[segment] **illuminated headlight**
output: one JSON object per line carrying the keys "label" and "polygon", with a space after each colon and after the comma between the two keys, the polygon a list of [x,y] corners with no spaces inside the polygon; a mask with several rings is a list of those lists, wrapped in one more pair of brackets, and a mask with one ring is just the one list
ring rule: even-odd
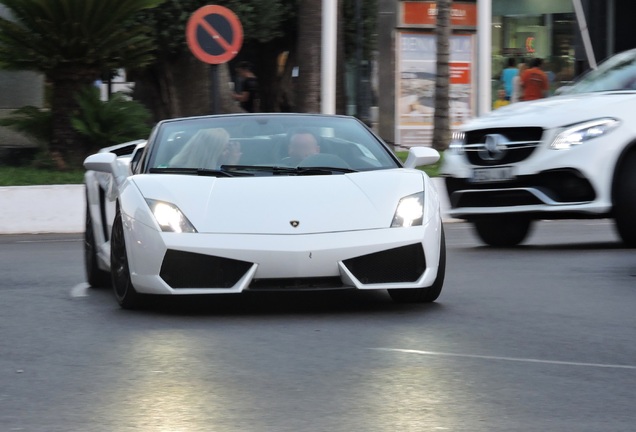
{"label": "illuminated headlight", "polygon": [[421,192],[402,198],[399,203],[392,222],[391,227],[406,227],[422,225],[423,221],[424,197],[424,192]]}
{"label": "illuminated headlight", "polygon": [[605,135],[615,128],[621,123],[617,120],[612,118],[605,118],[586,122],[569,127],[559,134],[550,145],[550,149],[561,150],[565,150],[595,138]]}
{"label": "illuminated headlight", "polygon": [[458,154],[462,154],[464,150],[465,142],[465,133],[460,131],[452,132],[451,140],[449,144],[449,150],[451,150]]}
{"label": "illuminated headlight", "polygon": [[149,199],[146,200],[156,220],[164,232],[189,233],[193,233],[197,232],[196,230],[190,222],[176,206],[170,203]]}

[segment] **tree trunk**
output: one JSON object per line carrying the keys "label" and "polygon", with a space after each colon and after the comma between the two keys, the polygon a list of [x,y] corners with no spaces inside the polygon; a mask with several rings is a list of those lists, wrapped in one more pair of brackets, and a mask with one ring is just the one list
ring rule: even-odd
{"label": "tree trunk", "polygon": [[84,159],[93,150],[87,147],[81,137],[73,128],[71,122],[72,116],[78,111],[79,107],[76,96],[81,90],[92,84],[99,74],[98,69],[81,71],[71,68],[64,68],[56,70],[48,75],[52,87],[51,104],[52,135],[49,150],[53,161],[57,168],[61,170],[72,168],[81,168]]}
{"label": "tree trunk", "polygon": [[338,20],[336,44],[337,44],[336,75],[336,114],[347,114],[346,76],[345,42],[344,31],[345,27],[344,22],[344,0],[339,0],[338,6]]}
{"label": "tree trunk", "polygon": [[299,112],[310,112],[317,113],[321,112],[321,61],[322,15],[322,0],[304,0],[300,2],[298,21],[299,25],[298,48],[298,59],[299,71],[297,91],[297,107]]}
{"label": "tree trunk", "polygon": [[230,76],[227,64],[216,65],[218,74],[219,88],[212,90],[210,65],[198,60],[188,52],[179,56],[168,59],[157,59],[156,64],[134,73],[135,83],[133,97],[147,107],[152,113],[155,122],[165,119],[187,116],[207,115],[211,113],[211,103],[214,90],[219,92],[220,111],[224,113],[233,113],[242,111],[231,97],[231,90],[229,86]]}
{"label": "tree trunk", "polygon": [[449,79],[450,74],[449,67],[451,26],[450,25],[451,0],[437,0],[437,18],[436,31],[437,47],[435,97],[434,126],[432,145],[436,150],[444,150],[448,147],[450,140],[449,93],[450,84]]}

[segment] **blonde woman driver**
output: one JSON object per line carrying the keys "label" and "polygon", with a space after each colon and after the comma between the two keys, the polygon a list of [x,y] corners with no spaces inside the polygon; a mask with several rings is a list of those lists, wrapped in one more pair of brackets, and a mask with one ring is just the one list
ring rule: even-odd
{"label": "blonde woman driver", "polygon": [[222,128],[200,129],[184,146],[182,150],[173,157],[170,161],[169,166],[177,168],[202,168],[213,169],[218,168],[222,162],[222,155],[227,151],[227,147],[229,143],[229,134]]}

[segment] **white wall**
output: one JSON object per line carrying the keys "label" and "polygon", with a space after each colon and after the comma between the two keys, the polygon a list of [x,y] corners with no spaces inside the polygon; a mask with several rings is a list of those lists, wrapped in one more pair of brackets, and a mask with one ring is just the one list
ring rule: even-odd
{"label": "white wall", "polygon": [[84,231],[85,204],[84,185],[52,185],[50,186],[34,186],[0,187],[0,234],[41,233],[76,233]]}

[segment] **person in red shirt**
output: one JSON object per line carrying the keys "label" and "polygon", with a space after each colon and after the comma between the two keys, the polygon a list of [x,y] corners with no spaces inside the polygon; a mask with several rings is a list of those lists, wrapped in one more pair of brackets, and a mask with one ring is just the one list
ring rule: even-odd
{"label": "person in red shirt", "polygon": [[546,73],[541,68],[543,61],[539,58],[535,58],[532,62],[530,68],[523,72],[521,76],[521,84],[523,88],[523,100],[526,101],[539,99],[546,96],[549,88],[549,81]]}

